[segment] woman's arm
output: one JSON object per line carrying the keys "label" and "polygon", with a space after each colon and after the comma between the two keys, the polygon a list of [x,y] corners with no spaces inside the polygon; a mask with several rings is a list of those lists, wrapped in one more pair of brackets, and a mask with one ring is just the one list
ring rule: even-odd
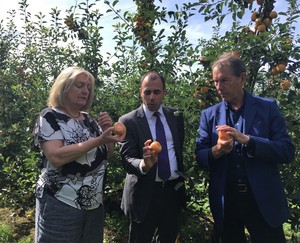
{"label": "woman's arm", "polygon": [[[113,146],[113,144],[117,142],[121,142],[124,138],[125,134],[121,136],[117,135],[112,135],[113,127],[108,128],[99,136],[80,143],[68,145],[64,145],[63,140],[54,140],[42,142],[41,146],[44,153],[46,157],[49,161],[54,167],[59,167],[66,164],[71,162],[87,153],[89,151],[95,148],[104,144],[108,144],[109,147]],[[110,153],[111,153],[111,147],[109,149]]]}

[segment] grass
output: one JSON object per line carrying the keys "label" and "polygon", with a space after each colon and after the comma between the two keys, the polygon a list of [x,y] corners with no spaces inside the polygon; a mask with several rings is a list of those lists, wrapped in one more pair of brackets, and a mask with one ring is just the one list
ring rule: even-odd
{"label": "grass", "polygon": [[1,220],[0,229],[0,243],[34,243],[34,211],[35,210],[31,209],[25,212],[23,209],[18,210],[14,212],[7,208],[0,208],[0,222]]}
{"label": "grass", "polygon": [[[21,209],[13,213],[11,209],[5,208],[0,208],[0,243],[34,243],[34,210],[32,209],[25,211]],[[200,243],[210,242],[211,226],[205,219],[192,214],[185,214],[184,226],[181,232],[181,236],[178,243]],[[106,215],[104,234],[104,243],[127,243],[128,237],[128,222],[124,215],[119,210]],[[289,223],[284,224],[284,229],[288,243],[300,243],[300,232],[293,232]]]}
{"label": "grass", "polygon": [[0,241],[1,243],[8,242],[12,242],[14,241],[13,236],[13,231],[10,226],[9,226],[5,224],[0,224]]}

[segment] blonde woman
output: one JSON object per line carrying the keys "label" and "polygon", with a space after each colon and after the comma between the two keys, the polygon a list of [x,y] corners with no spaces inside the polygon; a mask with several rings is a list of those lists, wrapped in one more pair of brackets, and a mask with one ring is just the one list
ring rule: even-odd
{"label": "blonde woman", "polygon": [[62,71],[55,81],[50,91],[47,108],[41,111],[34,130],[35,145],[40,147],[43,155],[43,167],[36,186],[36,236],[35,242],[68,242],[72,243],[95,242],[103,242],[103,234],[104,210],[103,203],[103,183],[106,170],[107,160],[114,150],[114,143],[122,141],[125,135],[112,135],[113,128],[111,119],[107,112],[101,112],[97,120],[93,118],[86,112],[92,104],[94,92],[94,77],[87,71],[78,67],[69,67]]}

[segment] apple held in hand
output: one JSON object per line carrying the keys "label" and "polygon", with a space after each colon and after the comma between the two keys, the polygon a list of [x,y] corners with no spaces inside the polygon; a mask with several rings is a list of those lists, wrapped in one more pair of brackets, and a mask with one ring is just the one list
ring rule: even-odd
{"label": "apple held in hand", "polygon": [[151,150],[155,151],[156,154],[160,153],[162,151],[162,147],[160,143],[158,141],[154,141],[149,145],[151,146],[149,146]]}
{"label": "apple held in hand", "polygon": [[218,133],[219,139],[225,141],[230,139],[233,137],[229,134],[228,134],[226,130],[220,130]]}
{"label": "apple held in hand", "polygon": [[121,136],[122,135],[126,133],[126,128],[124,124],[121,122],[119,121],[115,123],[114,126],[114,134],[117,135]]}

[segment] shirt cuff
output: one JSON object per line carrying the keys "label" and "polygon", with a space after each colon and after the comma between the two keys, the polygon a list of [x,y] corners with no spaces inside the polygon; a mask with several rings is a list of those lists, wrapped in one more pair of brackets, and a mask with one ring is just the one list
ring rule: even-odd
{"label": "shirt cuff", "polygon": [[142,164],[143,160],[141,160],[141,162],[139,164],[139,169],[141,174],[143,175],[147,174],[147,170],[145,173],[142,168]]}
{"label": "shirt cuff", "polygon": [[250,138],[250,139],[247,145],[245,145],[246,150],[247,154],[248,157],[251,158],[255,156],[255,147],[256,149],[255,141],[253,137],[249,136]]}

